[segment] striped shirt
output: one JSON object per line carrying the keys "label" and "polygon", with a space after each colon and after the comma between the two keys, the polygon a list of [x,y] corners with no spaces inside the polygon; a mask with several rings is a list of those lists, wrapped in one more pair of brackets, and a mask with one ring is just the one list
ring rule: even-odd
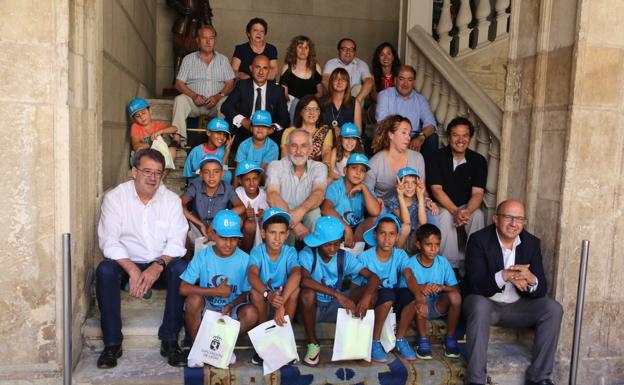
{"label": "striped shirt", "polygon": [[199,51],[188,54],[184,57],[176,79],[183,81],[192,91],[205,97],[209,97],[216,94],[222,90],[226,81],[233,79],[235,76],[229,61],[225,56],[213,50],[213,57],[210,63],[206,64],[202,59]]}

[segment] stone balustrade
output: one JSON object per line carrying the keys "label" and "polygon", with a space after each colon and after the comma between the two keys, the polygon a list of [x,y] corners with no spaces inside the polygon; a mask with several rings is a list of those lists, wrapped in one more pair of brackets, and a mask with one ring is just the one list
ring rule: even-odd
{"label": "stone balustrade", "polygon": [[510,0],[442,0],[442,7],[436,30],[438,41],[443,50],[452,56],[461,56],[491,43],[508,37],[508,21],[510,14]]}
{"label": "stone balustrade", "polygon": [[440,143],[447,144],[445,128],[452,119],[458,116],[465,116],[475,125],[475,133],[470,144],[470,148],[484,156],[488,163],[488,176],[484,201],[487,219],[491,218],[496,206],[496,199],[499,169],[501,129],[502,125],[502,112],[480,87],[475,83],[468,76],[427,32],[421,26],[415,26],[408,34],[409,55],[406,59],[406,63],[414,66],[416,70],[415,89],[428,99],[439,126]]}

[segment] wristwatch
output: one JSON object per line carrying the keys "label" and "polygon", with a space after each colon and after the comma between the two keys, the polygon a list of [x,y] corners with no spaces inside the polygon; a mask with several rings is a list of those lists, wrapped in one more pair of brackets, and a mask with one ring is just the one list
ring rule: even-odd
{"label": "wristwatch", "polygon": [[267,300],[268,302],[268,297],[270,293],[270,291],[269,290],[265,290],[263,293],[263,297],[266,303]]}

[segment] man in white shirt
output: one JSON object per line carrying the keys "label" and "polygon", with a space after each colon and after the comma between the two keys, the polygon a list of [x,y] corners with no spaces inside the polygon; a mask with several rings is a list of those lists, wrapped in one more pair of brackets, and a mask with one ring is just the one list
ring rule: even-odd
{"label": "man in white shirt", "polygon": [[339,67],[343,68],[349,73],[351,88],[351,94],[363,105],[366,98],[370,93],[373,87],[374,83],[373,77],[370,71],[367,63],[356,57],[356,44],[351,38],[343,38],[337,43],[338,57],[329,60],[325,65],[322,76],[322,83],[327,91],[329,84],[329,77],[334,70]]}
{"label": "man in white shirt", "polygon": [[466,252],[466,275],[462,284],[466,296],[463,303],[463,308],[467,324],[468,384],[486,384],[487,351],[490,325],[518,328],[535,327],[535,335],[532,361],[526,373],[526,385],[552,385],[550,378],[553,368],[563,310],[560,304],[547,296],[547,283],[543,269],[539,239],[523,230],[527,220],[522,202],[511,200],[500,203],[493,218],[494,224],[472,234],[468,242]]}
{"label": "man in white shirt", "polygon": [[116,366],[117,360],[122,354],[122,334],[120,290],[127,286],[129,294],[138,300],[148,294],[152,287],[167,290],[164,315],[158,334],[161,341],[161,355],[166,356],[171,366],[186,366],[186,358],[177,343],[178,334],[183,324],[182,316],[184,300],[179,294],[180,274],[186,269],[186,262],[181,258],[187,252],[184,246],[188,225],[183,213],[180,198],[161,184],[165,161],[161,153],[152,149],[144,149],[136,152],[133,162],[132,172],[133,180],[122,183],[104,195],[98,229],[99,245],[105,257],[96,268],[96,295],[101,316],[101,326],[105,348],[97,362],[98,368],[111,368]]}

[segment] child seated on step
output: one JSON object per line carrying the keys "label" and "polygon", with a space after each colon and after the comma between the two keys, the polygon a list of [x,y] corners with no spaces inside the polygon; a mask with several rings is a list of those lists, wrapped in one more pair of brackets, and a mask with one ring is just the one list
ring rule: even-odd
{"label": "child seated on step", "polygon": [[153,143],[160,135],[168,145],[168,149],[172,159],[175,160],[177,148],[180,148],[180,143],[171,137],[177,132],[177,128],[160,121],[152,120],[150,105],[144,98],[134,98],[127,105],[128,113],[134,121],[131,127],[130,133],[132,150],[135,152],[141,149],[150,149]]}
{"label": "child seated on step", "polygon": [[[461,297],[456,276],[450,264],[446,258],[439,254],[440,248],[441,234],[439,228],[431,224],[426,224],[419,227],[416,232],[416,245],[421,252],[412,257],[405,259],[397,293],[397,313],[400,317],[396,336],[397,340],[396,344],[399,354],[407,360],[414,360],[416,356],[421,359],[431,359],[432,355],[429,340],[426,331],[426,320],[447,316],[447,335],[445,339],[445,357],[458,358],[459,354],[455,334],[460,315],[461,305]],[[419,338],[415,353],[406,341],[405,336],[412,320],[416,322]]]}
{"label": "child seated on step", "polygon": [[[249,301],[249,294],[250,288],[247,278],[249,255],[238,248],[238,240],[242,237],[240,217],[234,212],[230,210],[222,210],[217,213],[210,227],[211,234],[213,232],[214,245],[205,248],[195,255],[181,275],[180,294],[185,297],[185,322],[193,342],[197,335],[203,315],[206,310],[216,311],[229,316],[240,322],[240,330],[239,335],[247,332],[256,324],[258,315],[256,309]],[[189,360],[188,367],[202,367],[204,362],[196,362]],[[234,363],[237,357],[233,354],[230,364]]]}
{"label": "child seated on step", "polygon": [[[374,305],[375,317],[371,355],[371,359],[376,362],[384,363],[388,362],[388,357],[380,341],[381,331],[385,321],[395,301],[396,290],[398,286],[401,269],[408,257],[405,251],[396,247],[401,226],[397,217],[389,212],[378,217],[373,227],[364,234],[365,241],[372,247],[361,253],[357,258],[365,267],[379,277],[380,283]],[[361,295],[367,280],[360,276],[356,276],[353,280],[351,290],[356,299]]]}
{"label": "child seated on step", "polygon": [[338,180],[345,176],[345,168],[348,158],[354,153],[364,153],[364,151],[359,133],[359,130],[355,124],[350,122],[342,124],[336,146],[332,148],[329,167],[328,178],[330,180]]}
{"label": "child seated on step", "polygon": [[243,232],[244,236],[241,242],[241,248],[248,253],[255,246],[262,243],[262,238],[260,234],[260,229],[258,224],[268,206],[266,199],[266,193],[264,189],[260,187],[264,169],[258,164],[248,160],[244,160],[238,163],[236,170],[236,178],[240,181],[241,185],[235,189],[236,194],[241,201],[245,208],[242,218],[244,222],[243,227]]}
{"label": "child seated on step", "polygon": [[234,191],[233,187],[222,180],[223,174],[223,165],[221,160],[218,156],[212,155],[206,155],[198,165],[200,173],[199,179],[191,182],[181,198],[184,215],[190,223],[188,236],[192,245],[198,237],[205,237],[207,242],[211,240],[211,233],[207,231],[214,217],[223,209],[232,209],[239,215],[243,214],[244,210],[243,204]]}
{"label": "child seated on step", "polygon": [[[229,129],[229,125],[223,118],[214,118],[208,123],[206,133],[208,137],[208,141],[193,148],[187,156],[183,172],[183,176],[188,178],[189,183],[201,178],[197,175],[199,166],[204,157],[208,155],[213,155],[221,159],[222,165],[226,166],[230,155],[230,149],[235,136],[230,136]],[[223,180],[226,184],[230,184],[232,180],[232,173],[224,166],[224,171]]]}
{"label": "child seated on step", "polygon": [[363,233],[370,228],[381,211],[381,207],[373,189],[364,181],[367,172],[370,168],[367,157],[360,153],[354,153],[348,158],[345,168],[345,176],[333,182],[328,186],[324,200],[321,205],[321,214],[336,217],[344,226],[344,247],[353,248],[355,243],[363,241]]}
{"label": "child seated on step", "polygon": [[236,152],[235,161],[238,164],[243,161],[250,161],[259,164],[266,172],[266,167],[271,161],[279,159],[279,149],[277,144],[267,136],[272,134],[274,130],[271,114],[267,111],[263,110],[256,110],[251,117],[251,128],[252,136],[241,142]]}
{"label": "child seated on step", "polygon": [[[304,242],[307,246],[299,252],[299,262],[302,268],[301,272],[300,313],[309,343],[303,362],[311,367],[319,364],[320,348],[319,341],[316,336],[315,325],[319,322],[336,322],[338,309],[340,307],[357,316],[363,317],[372,304],[380,282],[378,277],[368,269],[355,257],[340,248],[344,232],[344,226],[337,218],[330,216],[323,216],[317,220],[313,232],[304,238]],[[358,274],[369,280],[357,304],[351,297],[350,290],[343,290],[342,284],[344,276],[350,278]]]}
{"label": "child seated on step", "polygon": [[[272,317],[279,326],[284,325],[285,321],[284,316],[287,315],[293,322],[299,296],[299,288],[301,275],[297,252],[295,248],[284,244],[289,234],[291,219],[289,213],[280,208],[268,208],[262,218],[262,228],[261,232],[264,242],[254,247],[251,252],[248,273],[248,280],[252,288],[251,293],[251,300],[258,313],[258,323],[262,323]],[[252,363],[258,365],[262,365],[262,359],[254,352]]]}

